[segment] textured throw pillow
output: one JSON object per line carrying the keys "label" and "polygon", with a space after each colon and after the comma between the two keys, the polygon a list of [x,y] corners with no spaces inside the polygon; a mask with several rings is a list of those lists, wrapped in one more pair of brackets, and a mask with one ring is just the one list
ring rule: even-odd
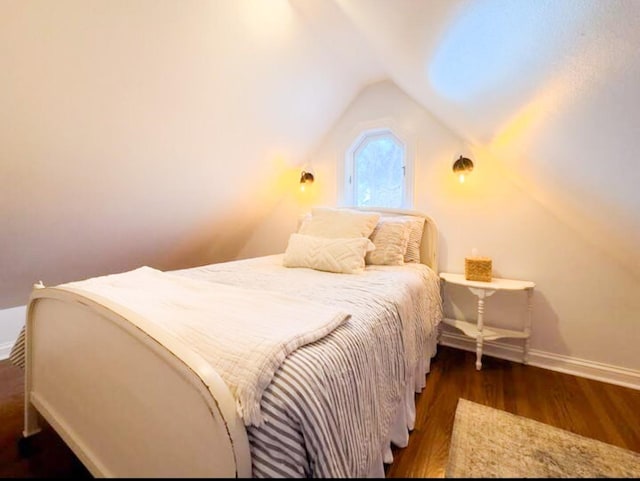
{"label": "textured throw pillow", "polygon": [[420,248],[422,240],[425,218],[413,216],[406,216],[411,226],[410,230],[408,243],[404,261],[408,263],[412,262],[416,263],[420,263],[421,259],[420,252]]}
{"label": "textured throw pillow", "polygon": [[313,207],[310,218],[303,220],[298,233],[308,235],[331,238],[369,237],[372,233],[380,217],[379,213],[359,211],[350,209],[346,209],[322,207]]}
{"label": "textured throw pillow", "polygon": [[388,215],[380,218],[380,222],[406,222],[410,224],[409,238],[404,256],[404,263],[420,263],[420,249],[425,220],[423,217],[407,215]]}
{"label": "textured throw pillow", "polygon": [[324,271],[338,273],[357,273],[363,271],[365,267],[365,253],[373,247],[371,241],[365,237],[339,238],[330,238],[313,236],[294,233],[290,236],[287,248],[284,254],[283,263],[284,267],[304,267]]}
{"label": "textured throw pillow", "polygon": [[391,221],[381,218],[373,232],[370,238],[375,246],[375,250],[366,254],[365,260],[366,264],[377,265],[403,265],[409,239],[411,224],[407,221]]}

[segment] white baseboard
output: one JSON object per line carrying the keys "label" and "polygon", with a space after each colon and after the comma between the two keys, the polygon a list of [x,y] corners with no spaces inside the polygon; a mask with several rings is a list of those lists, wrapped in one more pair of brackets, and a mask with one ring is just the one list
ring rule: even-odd
{"label": "white baseboard", "polygon": [[[529,349],[529,365],[623,386],[638,390],[640,390],[640,371],[571,357],[537,350]],[[483,354],[516,362],[522,362],[523,348],[497,341],[485,341],[483,348]],[[460,334],[441,331],[440,344],[465,350],[475,352],[475,340]]]}
{"label": "white baseboard", "polygon": [[10,352],[12,347],[14,343],[12,342],[8,342],[6,343],[0,344],[0,361],[9,358]]}

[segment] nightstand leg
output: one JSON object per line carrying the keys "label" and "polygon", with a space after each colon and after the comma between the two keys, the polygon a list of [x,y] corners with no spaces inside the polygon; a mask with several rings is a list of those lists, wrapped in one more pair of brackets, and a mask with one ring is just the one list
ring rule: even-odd
{"label": "nightstand leg", "polygon": [[477,314],[477,322],[478,334],[476,340],[476,369],[481,371],[482,364],[481,360],[482,356],[483,344],[483,324],[484,302],[484,292],[482,291],[478,297]]}
{"label": "nightstand leg", "polygon": [[526,335],[524,344],[523,363],[528,365],[529,357],[530,339],[532,319],[532,299],[533,289],[527,289],[527,316],[525,322],[525,335]]}
{"label": "nightstand leg", "polygon": [[[445,284],[446,281],[443,279],[439,279],[440,293],[440,308],[442,315],[443,320],[444,318],[444,306]],[[443,330],[443,323],[440,323],[437,328],[437,332],[436,351],[437,353],[437,346],[441,344],[442,340]]]}

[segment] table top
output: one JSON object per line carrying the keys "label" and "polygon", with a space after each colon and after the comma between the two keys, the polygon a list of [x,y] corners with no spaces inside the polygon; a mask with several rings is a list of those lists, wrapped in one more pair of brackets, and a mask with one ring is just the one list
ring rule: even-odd
{"label": "table top", "polygon": [[466,280],[464,274],[460,274],[443,272],[439,274],[440,278],[450,283],[474,288],[478,288],[490,290],[521,290],[532,289],[535,287],[535,283],[531,281],[498,278],[494,277],[490,282]]}

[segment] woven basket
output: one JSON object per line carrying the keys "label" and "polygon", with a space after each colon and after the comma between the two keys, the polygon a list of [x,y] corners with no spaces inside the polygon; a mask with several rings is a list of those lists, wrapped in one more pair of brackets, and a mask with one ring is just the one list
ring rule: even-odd
{"label": "woven basket", "polygon": [[465,257],[465,280],[490,282],[492,279],[492,262],[491,258],[485,257]]}

